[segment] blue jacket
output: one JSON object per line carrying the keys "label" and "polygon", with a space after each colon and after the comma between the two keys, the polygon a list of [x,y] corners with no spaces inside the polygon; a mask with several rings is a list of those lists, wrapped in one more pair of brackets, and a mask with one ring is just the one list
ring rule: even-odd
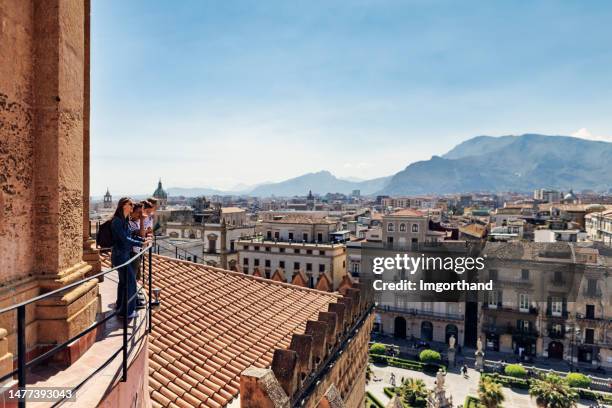
{"label": "blue jacket", "polygon": [[113,266],[117,266],[126,262],[134,255],[131,251],[133,246],[141,247],[143,243],[143,239],[140,237],[131,237],[128,226],[128,221],[119,217],[114,217],[111,223],[111,228],[113,240],[112,254],[111,258]]}

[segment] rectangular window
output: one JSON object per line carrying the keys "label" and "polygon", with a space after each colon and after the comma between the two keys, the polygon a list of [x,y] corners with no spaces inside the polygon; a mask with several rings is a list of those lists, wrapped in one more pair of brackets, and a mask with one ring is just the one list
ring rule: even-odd
{"label": "rectangular window", "polygon": [[243,258],[243,263],[244,265],[248,265],[249,263],[249,259],[247,258]]}
{"label": "rectangular window", "polygon": [[260,249],[260,247],[258,246],[254,246],[254,251],[259,251]]}
{"label": "rectangular window", "polygon": [[306,266],[306,271],[312,271],[312,263],[307,263]]}
{"label": "rectangular window", "polygon": [[393,244],[393,237],[388,237],[387,239],[387,243],[389,244]]}
{"label": "rectangular window", "polygon": [[285,261],[279,261],[279,267],[283,269],[285,268]]}
{"label": "rectangular window", "polygon": [[300,263],[298,262],[294,262],[294,264],[293,269],[295,270],[299,270],[300,266]]}
{"label": "rectangular window", "polygon": [[521,272],[521,279],[524,280],[529,280],[529,270],[527,269],[522,269]]}
{"label": "rectangular window", "polygon": [[259,259],[254,259],[254,266],[259,266]]}
{"label": "rectangular window", "polygon": [[268,268],[272,265],[271,264],[270,260],[265,260],[265,267]]}
{"label": "rectangular window", "polygon": [[586,329],[585,332],[585,338],[584,340],[585,344],[594,344],[594,329]]}
{"label": "rectangular window", "polygon": [[417,224],[412,224],[412,232],[414,233],[418,233],[419,231],[419,225]]}
{"label": "rectangular window", "polygon": [[285,251],[285,249],[286,248],[283,247],[279,248],[279,252],[282,253],[286,252]]}
{"label": "rectangular window", "polygon": [[360,264],[358,263],[353,263],[352,266],[352,271],[353,275],[358,275],[360,272]]}
{"label": "rectangular window", "polygon": [[270,252],[271,251],[271,247],[267,246],[266,245],[265,250],[266,252]]}
{"label": "rectangular window", "polygon": [[288,238],[289,240],[293,240],[294,236],[295,235],[291,232],[289,233],[288,234]]}
{"label": "rectangular window", "polygon": [[279,238],[279,233],[280,232],[276,231],[274,233],[274,237],[277,241]]}
{"label": "rectangular window", "polygon": [[489,270],[489,279],[495,281],[498,279],[498,271],[494,269],[490,269],[492,270]]}
{"label": "rectangular window", "polygon": [[594,319],[595,317],[595,306],[593,305],[587,304],[586,307],[586,318],[589,319]]}
{"label": "rectangular window", "polygon": [[552,316],[558,316],[556,317],[562,316],[562,299],[557,297],[553,297],[551,301],[551,312]]}
{"label": "rectangular window", "polygon": [[319,272],[322,273],[325,271],[325,265],[323,264],[319,264]]}
{"label": "rectangular window", "polygon": [[307,243],[308,239],[308,235],[307,233],[303,233],[303,241],[306,241]]}
{"label": "rectangular window", "polygon": [[487,304],[489,308],[493,309],[497,308],[498,300],[497,291],[491,291],[489,292],[488,293],[488,299]]}
{"label": "rectangular window", "polygon": [[529,298],[528,294],[520,294],[519,297],[519,310],[522,312],[529,312],[529,306],[530,306],[529,302]]}
{"label": "rectangular window", "polygon": [[312,255],[313,251],[309,249],[310,250],[306,250],[306,254],[311,255]]}
{"label": "rectangular window", "polygon": [[323,241],[323,237],[322,233],[318,233],[317,236],[317,240],[318,242],[322,242]]}
{"label": "rectangular window", "polygon": [[301,253],[300,252],[300,249],[296,249],[298,248],[294,249],[294,253],[297,254]]}
{"label": "rectangular window", "polygon": [[272,238],[272,233],[271,231],[267,231],[267,235],[266,235],[268,240],[271,240]]}

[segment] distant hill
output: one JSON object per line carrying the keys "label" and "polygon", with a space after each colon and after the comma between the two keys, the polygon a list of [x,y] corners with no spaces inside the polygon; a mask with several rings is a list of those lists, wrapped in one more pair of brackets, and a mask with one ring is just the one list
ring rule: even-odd
{"label": "distant hill", "polygon": [[371,194],[384,188],[390,177],[385,177],[362,181],[351,181],[338,178],[328,171],[320,171],[315,173],[310,173],[280,182],[264,184],[253,189],[249,194],[255,196],[281,196],[288,197],[298,195],[305,195],[310,191],[316,194],[339,193],[350,194],[353,190],[357,189],[361,190],[361,194]]}
{"label": "distant hill", "polygon": [[392,177],[380,193],[389,194],[411,194],[446,193],[476,191],[529,191],[540,187],[560,189],[583,189],[606,190],[612,186],[612,143],[586,140],[567,136],[548,136],[536,134],[527,134],[519,136],[505,136],[499,137],[479,136],[461,143],[443,156],[434,156],[429,160],[413,163]]}

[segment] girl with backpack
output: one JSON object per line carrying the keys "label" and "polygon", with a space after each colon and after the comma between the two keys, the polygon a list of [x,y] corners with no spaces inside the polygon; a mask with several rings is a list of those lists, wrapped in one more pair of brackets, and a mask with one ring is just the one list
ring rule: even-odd
{"label": "girl with backpack", "polygon": [[[127,197],[123,197],[119,201],[118,205],[111,222],[112,244],[112,252],[111,259],[113,267],[126,263],[133,255],[132,250],[133,247],[141,247],[149,241],[137,236],[131,237],[129,229],[129,222],[128,218],[133,208],[133,203],[131,199]],[[119,281],[117,288],[117,298],[116,307],[119,317],[131,319],[136,317],[136,299],[135,295],[137,287],[136,284],[136,273],[131,264],[122,267],[118,269]],[[125,288],[127,285],[127,295],[130,300],[127,305],[127,310],[125,310],[124,299]]]}

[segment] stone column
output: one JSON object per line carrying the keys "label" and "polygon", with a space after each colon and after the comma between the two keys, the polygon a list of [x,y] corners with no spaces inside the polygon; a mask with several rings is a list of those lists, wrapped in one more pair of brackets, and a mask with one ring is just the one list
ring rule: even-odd
{"label": "stone column", "polygon": [[[89,42],[86,26],[89,10],[84,10],[88,3],[76,1],[47,0],[42,2],[34,2],[34,35],[33,50],[36,63],[34,69],[34,132],[36,142],[34,146],[34,175],[35,191],[33,240],[35,248],[35,272],[38,276],[41,292],[49,291],[77,281],[91,271],[92,267],[83,261],[84,181],[85,167],[84,158],[85,110],[89,106],[83,102],[88,92],[85,88],[85,79],[88,68],[86,46]],[[36,315],[39,325],[38,339],[40,344],[62,342],[93,323],[98,309],[97,281],[90,281],[53,298],[37,303]]]}
{"label": "stone column", "polygon": [[90,273],[94,274],[101,271],[101,261],[99,251],[96,249],[94,240],[90,238],[90,225],[89,221],[90,199],[90,94],[90,6],[91,0],[84,0],[84,59],[83,82],[83,191],[82,195],[83,211],[83,260],[89,264],[92,268]]}

